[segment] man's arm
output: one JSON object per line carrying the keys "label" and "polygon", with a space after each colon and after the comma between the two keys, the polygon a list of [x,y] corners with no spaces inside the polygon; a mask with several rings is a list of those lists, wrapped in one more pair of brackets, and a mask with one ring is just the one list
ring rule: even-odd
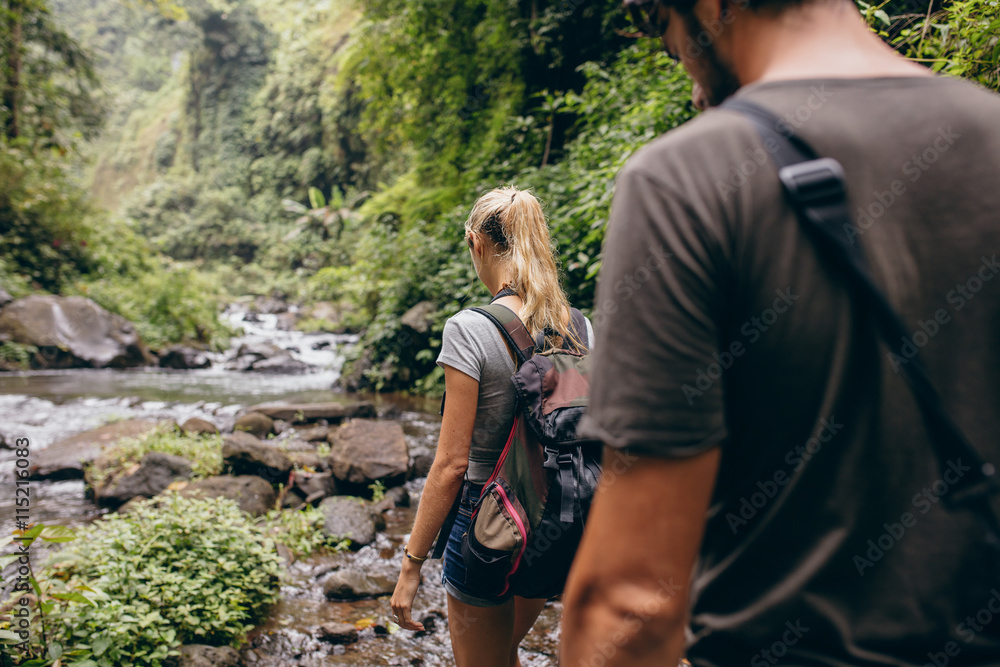
{"label": "man's arm", "polygon": [[670,667],[678,664],[684,653],[690,577],[701,543],[706,515],[719,465],[720,451],[718,447],[689,458],[654,458],[606,449],[603,478],[590,513],[584,537],[572,569],[565,598],[560,663],[565,667],[589,667],[593,665],[639,667]]}

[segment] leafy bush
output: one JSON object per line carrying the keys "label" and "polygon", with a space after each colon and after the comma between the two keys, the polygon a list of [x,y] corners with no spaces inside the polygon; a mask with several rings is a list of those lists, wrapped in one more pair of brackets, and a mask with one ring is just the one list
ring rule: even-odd
{"label": "leafy bush", "polygon": [[350,540],[341,540],[330,537],[322,531],[324,516],[320,510],[310,505],[300,510],[291,510],[271,509],[265,516],[258,518],[258,523],[262,525],[264,532],[277,542],[284,545],[299,556],[307,556],[318,550],[324,549],[343,551],[350,547]]}
{"label": "leafy bush", "polygon": [[960,0],[941,5],[933,3],[929,9],[925,6],[915,6],[912,0],[889,0],[875,6],[859,0],[858,4],[869,23],[887,42],[903,54],[930,67],[934,71],[970,79],[990,89],[1000,91],[1000,4],[993,0]]}
{"label": "leafy bush", "polygon": [[209,277],[191,267],[165,260],[153,259],[145,270],[79,283],[75,290],[91,298],[109,310],[116,312],[134,323],[143,340],[152,348],[159,349],[174,343],[205,344],[221,350],[226,347],[233,332],[220,321],[219,315],[222,288]]}
{"label": "leafy bush", "polygon": [[280,562],[275,553],[274,542],[230,500],[185,498],[169,493],[154,500],[140,502],[126,515],[111,514],[81,531],[78,540],[55,557],[61,577],[83,582],[102,593],[95,606],[72,604],[56,636],[61,646],[74,647],[72,664],[108,667],[127,664],[157,667],[167,664],[168,657],[182,644],[237,645],[271,604],[279,599]]}
{"label": "leafy bush", "polygon": [[172,424],[162,425],[145,435],[120,441],[104,452],[95,464],[88,467],[87,477],[92,485],[100,485],[137,463],[149,452],[159,452],[181,457],[192,463],[192,480],[220,474],[222,469],[222,437],[218,435],[194,435],[178,431]]}
{"label": "leafy bush", "polygon": [[38,352],[38,348],[34,346],[8,342],[0,342],[0,369],[15,369],[26,370],[30,368],[30,362],[33,356]]}

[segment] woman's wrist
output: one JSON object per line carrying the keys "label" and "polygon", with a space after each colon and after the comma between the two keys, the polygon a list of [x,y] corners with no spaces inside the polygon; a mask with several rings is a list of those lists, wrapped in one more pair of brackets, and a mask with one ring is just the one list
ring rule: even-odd
{"label": "woman's wrist", "polygon": [[418,572],[421,570],[423,563],[422,561],[417,561],[407,558],[404,555],[402,565],[402,569],[404,572],[409,571]]}

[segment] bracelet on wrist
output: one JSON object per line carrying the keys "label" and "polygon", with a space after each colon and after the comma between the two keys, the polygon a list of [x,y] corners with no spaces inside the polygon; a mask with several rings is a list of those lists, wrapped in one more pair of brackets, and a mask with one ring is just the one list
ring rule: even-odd
{"label": "bracelet on wrist", "polygon": [[408,545],[404,545],[404,554],[406,558],[413,561],[417,563],[422,563],[428,559],[428,556],[421,557],[413,555],[408,550]]}

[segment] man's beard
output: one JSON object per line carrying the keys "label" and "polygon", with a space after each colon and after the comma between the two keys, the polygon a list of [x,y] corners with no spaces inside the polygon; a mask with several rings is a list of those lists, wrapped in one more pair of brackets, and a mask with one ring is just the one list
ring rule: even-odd
{"label": "man's beard", "polygon": [[697,46],[701,49],[701,54],[684,63],[689,73],[701,86],[710,106],[717,106],[742,87],[733,69],[722,62],[715,47],[714,38],[704,47],[698,41],[698,35],[712,35],[691,11],[681,12],[688,38],[685,48]]}

